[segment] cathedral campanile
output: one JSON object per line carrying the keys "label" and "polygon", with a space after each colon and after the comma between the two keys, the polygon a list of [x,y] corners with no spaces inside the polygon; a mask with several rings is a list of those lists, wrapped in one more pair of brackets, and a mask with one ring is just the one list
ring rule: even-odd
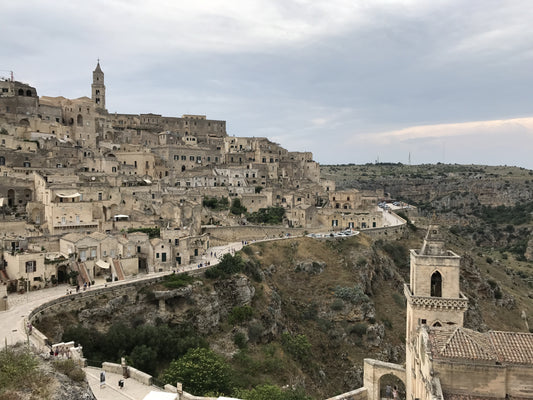
{"label": "cathedral campanile", "polygon": [[93,82],[91,86],[92,92],[92,99],[95,104],[97,110],[105,110],[105,94],[104,75],[103,70],[102,72],[98,59],[97,65],[93,73]]}

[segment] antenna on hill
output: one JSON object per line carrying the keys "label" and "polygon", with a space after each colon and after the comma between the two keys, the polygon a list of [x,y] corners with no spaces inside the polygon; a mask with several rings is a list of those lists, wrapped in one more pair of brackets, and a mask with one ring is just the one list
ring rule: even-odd
{"label": "antenna on hill", "polygon": [[411,166],[411,152],[409,152],[408,159],[408,165]]}

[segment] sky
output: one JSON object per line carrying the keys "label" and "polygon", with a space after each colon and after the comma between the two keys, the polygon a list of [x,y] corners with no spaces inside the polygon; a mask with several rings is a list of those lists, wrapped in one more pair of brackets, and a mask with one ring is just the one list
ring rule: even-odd
{"label": "sky", "polygon": [[98,58],[105,75],[107,111],[127,113],[153,113],[171,116],[200,113],[210,119],[226,120],[228,135],[266,137],[291,151],[311,151],[319,164],[358,164],[379,162],[511,165],[533,169],[533,11],[531,0],[172,0],[34,0],[15,1],[1,0],[0,77],[14,72],[15,79],[35,86],[39,95],[73,98],[91,95],[92,74]]}

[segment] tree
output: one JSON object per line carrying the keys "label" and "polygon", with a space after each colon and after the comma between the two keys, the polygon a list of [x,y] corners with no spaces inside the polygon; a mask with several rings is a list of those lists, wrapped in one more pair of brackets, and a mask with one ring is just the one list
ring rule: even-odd
{"label": "tree", "polygon": [[162,375],[162,380],[166,383],[174,385],[178,382],[182,382],[184,390],[195,395],[202,396],[208,393],[217,393],[222,394],[230,392],[230,369],[226,361],[220,356],[209,349],[201,348],[195,348],[188,351],[182,358],[172,361],[168,369],[165,370]]}
{"label": "tree", "polygon": [[156,369],[157,365],[157,351],[153,348],[143,344],[134,347],[130,354],[129,358],[132,366],[142,371],[149,373],[154,373]]}
{"label": "tree", "polygon": [[231,213],[235,215],[240,215],[246,213],[247,210],[246,207],[241,204],[241,200],[239,198],[235,198],[234,200],[233,198],[232,204],[230,210]]}

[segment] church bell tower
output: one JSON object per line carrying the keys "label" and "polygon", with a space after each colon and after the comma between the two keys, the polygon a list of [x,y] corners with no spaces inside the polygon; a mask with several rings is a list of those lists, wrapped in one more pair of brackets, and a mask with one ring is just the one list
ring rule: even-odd
{"label": "church bell tower", "polygon": [[406,391],[416,398],[416,377],[420,375],[415,355],[418,350],[417,342],[421,328],[426,327],[463,326],[464,314],[468,307],[468,300],[460,291],[460,256],[450,250],[446,250],[444,238],[437,225],[430,225],[421,249],[410,251],[410,283],[403,286],[407,302],[406,341]]}
{"label": "church bell tower", "polygon": [[105,93],[104,74],[101,68],[98,59],[97,65],[93,73],[93,82],[91,86],[92,92],[92,99],[95,104],[97,110],[105,110]]}

